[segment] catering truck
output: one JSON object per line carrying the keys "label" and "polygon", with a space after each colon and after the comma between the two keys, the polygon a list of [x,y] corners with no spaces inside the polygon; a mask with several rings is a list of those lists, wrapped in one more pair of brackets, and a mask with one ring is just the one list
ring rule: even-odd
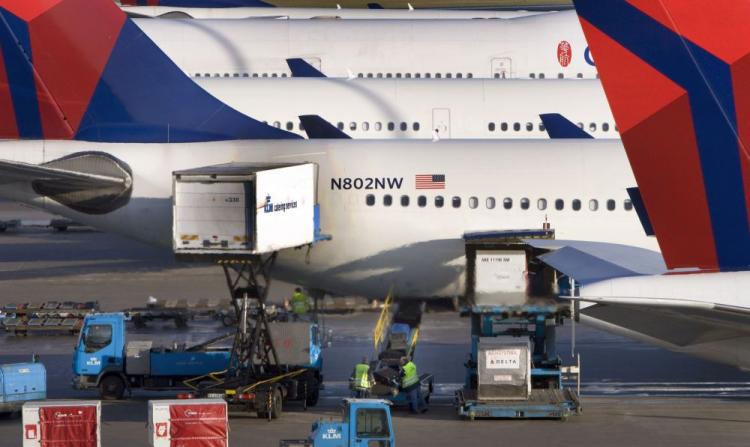
{"label": "catering truck", "polygon": [[[76,346],[73,361],[73,387],[77,389],[98,389],[103,399],[121,399],[125,393],[134,389],[159,390],[177,390],[189,388],[184,381],[227,370],[232,350],[227,346],[213,347],[234,334],[229,334],[192,346],[176,344],[167,347],[154,345],[152,341],[127,340],[125,315],[121,313],[101,313],[87,316]],[[322,382],[322,364],[321,347],[317,324],[307,322],[289,323],[275,322],[272,327],[281,341],[277,349],[281,362],[288,361],[288,368],[305,369],[304,382],[299,385],[308,389],[306,404],[311,406],[317,403],[319,388]]]}

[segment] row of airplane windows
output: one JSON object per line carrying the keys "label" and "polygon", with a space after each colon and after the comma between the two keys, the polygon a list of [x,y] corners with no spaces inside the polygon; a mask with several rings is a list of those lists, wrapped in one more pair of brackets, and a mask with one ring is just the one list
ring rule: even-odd
{"label": "row of airplane windows", "polygon": [[[413,78],[418,79],[422,78],[429,79],[433,78],[438,79],[444,78],[448,79],[455,78],[460,79],[465,78],[470,79],[474,77],[473,73],[401,73],[358,73],[357,78],[395,78],[399,79],[404,78],[408,79]],[[194,77],[217,78],[228,78],[232,77],[237,78],[285,78],[290,77],[290,73],[267,72],[262,73],[195,73]],[[530,73],[528,78],[535,79],[544,79],[548,77],[543,73]],[[494,73],[494,78],[501,79],[507,78],[507,73]],[[558,72],[557,79],[564,79],[566,74]],[[577,73],[575,77],[581,80],[584,76],[583,73]]]}
{"label": "row of airplane windows", "polygon": [[[441,195],[438,195],[433,198],[435,208],[444,208],[447,199]],[[520,198],[518,205],[523,210],[530,210],[532,201],[528,198]],[[591,198],[588,202],[588,211],[598,211],[600,208],[599,200]],[[577,198],[570,201],[570,206],[573,211],[580,211],[583,206],[583,202]],[[615,211],[617,208],[617,201],[613,199],[609,199],[604,202],[604,207],[609,211]],[[548,200],[544,198],[539,198],[536,202],[537,209],[543,211],[548,209]],[[555,199],[553,202],[554,209],[562,212],[565,208],[565,199]],[[502,200],[502,207],[507,210],[511,210],[514,206],[514,202],[512,198],[507,197]],[[469,208],[474,209],[478,208],[480,201],[478,197],[473,196],[468,198],[468,204]],[[497,203],[495,197],[487,197],[485,200],[485,208],[492,209],[496,208]],[[460,208],[462,205],[462,198],[458,196],[454,196],[450,198],[450,203],[453,208]],[[385,194],[382,198],[382,204],[387,207],[393,204],[393,196],[389,194]],[[402,207],[409,207],[411,200],[410,195],[402,195],[400,198],[400,203]],[[417,196],[417,206],[422,207],[426,207],[429,199],[423,195]],[[373,206],[376,204],[376,197],[372,194],[368,194],[365,199],[366,205]],[[630,199],[625,199],[622,204],[623,210],[630,211],[634,208]]]}
{"label": "row of airplane windows", "polygon": [[[342,130],[357,131],[358,128],[363,131],[381,131],[385,129],[392,131],[400,130],[406,132],[410,127],[412,131],[419,131],[421,127],[420,122],[414,122],[410,124],[406,122],[397,123],[393,122],[383,123],[378,121],[371,124],[368,120],[360,123],[356,122],[343,123],[345,122],[337,122],[337,129]],[[523,124],[519,122],[512,123],[504,122],[498,124],[491,121],[488,125],[488,130],[491,132],[499,131],[504,132],[510,131],[519,132],[523,129],[529,132],[534,131],[536,126],[540,132],[545,132],[545,126],[541,123],[536,124],[529,122]],[[617,127],[605,122],[600,124],[593,122],[589,123],[587,127],[582,121],[576,124],[582,129],[588,127],[588,131],[595,132],[599,129],[604,132],[607,132],[614,128],[617,132]],[[284,128],[289,131],[295,130],[295,126],[300,132],[304,130],[302,123],[289,121],[285,122],[277,121],[270,122],[264,121],[265,124],[269,124],[277,128]]]}

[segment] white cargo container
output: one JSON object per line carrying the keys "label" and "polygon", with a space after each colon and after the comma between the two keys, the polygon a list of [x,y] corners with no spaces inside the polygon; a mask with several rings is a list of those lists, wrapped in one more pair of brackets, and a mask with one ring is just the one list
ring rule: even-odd
{"label": "white cargo container", "polygon": [[527,289],[527,267],[526,252],[522,250],[477,250],[475,263],[476,275],[476,282],[474,294],[474,300],[476,304],[519,304],[526,301]]}
{"label": "white cargo container", "polygon": [[228,447],[228,420],[227,405],[225,401],[220,399],[186,399],[182,400],[153,400],[148,403],[148,425],[150,445],[154,447],[169,447],[173,446],[188,447]]}
{"label": "white cargo container", "polygon": [[173,172],[173,247],[176,254],[258,254],[310,244],[315,241],[318,216],[316,209],[316,165],[312,163],[290,164],[264,164],[231,163],[220,165]]}
{"label": "white cargo container", "polygon": [[45,401],[43,402],[28,402],[24,404],[22,409],[23,447],[59,446],[64,447],[70,446],[81,447],[101,447],[101,406],[99,401]]}

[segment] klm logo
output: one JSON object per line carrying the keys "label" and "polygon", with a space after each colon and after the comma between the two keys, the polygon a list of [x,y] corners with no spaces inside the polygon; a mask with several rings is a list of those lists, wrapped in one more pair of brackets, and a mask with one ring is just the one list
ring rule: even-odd
{"label": "klm logo", "polygon": [[270,213],[279,211],[284,212],[290,209],[297,208],[297,201],[285,202],[287,203],[274,204],[271,199],[271,195],[267,195],[265,204],[264,209],[264,213]]}

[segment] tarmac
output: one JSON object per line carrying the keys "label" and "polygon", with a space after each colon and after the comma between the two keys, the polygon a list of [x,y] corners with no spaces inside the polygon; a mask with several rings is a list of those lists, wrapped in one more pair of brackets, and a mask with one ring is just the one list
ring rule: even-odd
{"label": "tarmac", "polygon": [[[741,371],[633,341],[580,325],[577,329],[576,352],[581,354],[583,414],[561,421],[464,421],[457,418],[452,403],[453,392],[461,385],[469,340],[468,321],[452,312],[442,311],[425,314],[416,360],[420,371],[434,373],[438,385],[428,413],[416,416],[395,410],[396,441],[399,446],[516,445],[543,443],[547,445],[610,446],[657,445],[672,446],[747,446],[750,442],[750,374]],[[0,234],[0,303],[52,300],[98,300],[105,311],[143,305],[150,295],[162,300],[222,299],[227,293],[219,267],[186,265],[174,261],[170,252],[88,229],[77,229],[62,233],[36,228],[23,228]],[[332,333],[331,346],[324,351],[324,372],[326,388],[317,407],[304,411],[300,405],[290,404],[281,418],[270,423],[246,414],[231,414],[230,445],[277,446],[280,439],[305,438],[313,420],[336,417],[341,400],[347,395],[346,381],[354,364],[364,355],[372,354],[371,332],[377,315],[372,312],[325,316],[322,323]],[[28,360],[32,353],[39,354],[48,371],[48,395],[50,399],[94,399],[97,393],[76,391],[70,387],[72,354],[75,336],[38,336],[18,337],[0,334],[0,364]],[[146,405],[149,399],[174,397],[174,393],[135,392],[130,400],[103,403],[102,447],[147,446]],[[213,319],[190,321],[187,329],[179,330],[169,323],[155,324],[128,333],[131,338],[150,338],[163,343],[201,341],[224,329]],[[0,446],[21,446],[21,422],[17,417],[0,418]],[[564,360],[572,362],[569,327],[561,329],[558,349]],[[0,201],[0,220],[13,218],[28,211]],[[274,283],[270,295],[279,300],[291,294],[291,284]]]}

